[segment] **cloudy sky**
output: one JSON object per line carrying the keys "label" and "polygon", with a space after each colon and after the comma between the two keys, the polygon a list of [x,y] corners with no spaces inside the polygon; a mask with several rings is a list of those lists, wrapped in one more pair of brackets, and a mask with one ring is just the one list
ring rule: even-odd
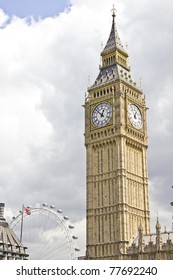
{"label": "cloudy sky", "polygon": [[[92,84],[98,74],[99,66],[101,43],[105,44],[110,33],[112,17],[111,18],[112,0],[71,0],[67,1],[47,0],[0,0],[0,148],[0,201],[5,203],[9,213],[17,213],[23,203],[27,205],[46,202],[62,209],[76,225],[81,251],[84,252],[85,226],[85,167],[84,126],[84,111],[82,106],[87,88],[89,75]],[[119,34],[124,45],[128,44],[128,49],[132,73],[137,83],[142,77],[142,85],[149,109],[148,118],[149,147],[148,151],[150,200],[152,231],[155,231],[154,227],[156,218],[158,213],[162,227],[166,226],[170,230],[172,226],[172,210],[170,204],[173,199],[173,163],[173,63],[172,53],[173,39],[172,31],[173,27],[173,5],[172,0],[161,1],[157,0],[116,0],[117,17],[116,18]]]}

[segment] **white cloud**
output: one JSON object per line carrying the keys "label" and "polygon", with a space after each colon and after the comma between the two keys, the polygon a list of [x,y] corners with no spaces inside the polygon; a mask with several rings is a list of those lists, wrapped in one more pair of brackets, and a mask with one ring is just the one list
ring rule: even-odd
{"label": "white cloud", "polygon": [[[15,17],[0,31],[0,141],[0,183],[1,201],[13,209],[20,208],[22,203],[29,204],[47,202],[61,208],[69,215],[71,220],[78,221],[82,241],[83,234],[85,211],[85,153],[83,131],[84,133],[84,112],[81,106],[84,102],[85,92],[87,88],[88,77],[90,74],[92,83],[98,74],[99,59],[101,40],[105,44],[111,28],[111,15],[112,1],[94,0],[71,0],[72,6],[70,11],[62,13],[58,17],[44,19],[37,22]],[[172,185],[172,125],[173,121],[171,104],[173,87],[171,78],[173,74],[171,61],[172,47],[172,2],[167,0],[163,7],[161,1],[124,1],[117,1],[117,24],[119,33],[125,46],[128,41],[128,49],[132,71],[137,81],[139,77],[143,77],[143,87],[146,95],[147,105],[150,109],[148,113],[149,143],[149,174],[151,185],[152,215],[162,208],[164,213],[172,213],[168,202],[172,195],[170,186]],[[0,25],[4,24],[8,18],[1,10],[0,15]],[[164,224],[164,216],[160,222]]]}
{"label": "white cloud", "polygon": [[3,27],[6,23],[9,17],[8,18],[8,14],[7,16],[1,8],[0,11],[0,27]]}

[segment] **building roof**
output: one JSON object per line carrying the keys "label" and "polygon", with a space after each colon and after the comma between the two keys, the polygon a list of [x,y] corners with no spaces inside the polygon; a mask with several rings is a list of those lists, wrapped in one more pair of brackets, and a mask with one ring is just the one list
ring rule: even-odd
{"label": "building roof", "polygon": [[0,259],[26,259],[28,256],[25,251],[27,248],[23,246],[23,245],[18,238],[11,228],[9,226],[4,217],[4,209],[5,205],[4,203],[0,203]]}
{"label": "building roof", "polygon": [[[155,245],[156,243],[157,234],[156,233],[154,234],[144,235],[143,238],[145,246],[150,245],[148,244],[152,244]],[[168,240],[171,240],[173,243],[173,231],[169,231],[171,232],[165,232],[161,233],[160,237],[162,242],[162,244],[166,244]],[[139,238],[139,236],[137,236],[133,241],[131,245],[135,245],[138,246]]]}
{"label": "building roof", "polygon": [[112,81],[118,80],[119,79],[123,80],[127,83],[136,87],[136,84],[132,78],[130,71],[126,70],[125,68],[120,65],[116,64],[115,64],[108,67],[100,69],[100,72],[95,82],[92,86],[92,88],[96,87],[101,86]]}
{"label": "building roof", "polygon": [[[107,42],[101,54],[102,58],[102,66],[100,66],[100,71],[98,76],[94,83],[89,89],[94,89],[101,86],[104,86],[109,83],[120,79],[121,80],[136,88],[137,90],[141,90],[136,84],[133,79],[131,73],[130,68],[128,62],[128,54],[124,48],[118,33],[115,20],[115,9],[113,9],[113,11],[112,18],[113,16],[111,31]],[[124,58],[124,64],[119,61],[117,55],[114,54],[116,50],[121,53],[123,58]],[[111,55],[112,53],[112,61],[110,62],[105,62]],[[106,55],[109,54],[108,56]]]}
{"label": "building roof", "polygon": [[112,17],[113,17],[111,30],[108,40],[104,49],[102,52],[102,55],[107,52],[112,51],[116,49],[118,49],[124,53],[127,54],[127,53],[124,48],[118,33],[115,20],[115,9],[113,9],[113,12]]}

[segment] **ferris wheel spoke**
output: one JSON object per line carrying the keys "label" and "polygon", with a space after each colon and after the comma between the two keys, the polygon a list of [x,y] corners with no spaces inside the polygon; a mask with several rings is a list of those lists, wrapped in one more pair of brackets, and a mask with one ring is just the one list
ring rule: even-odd
{"label": "ferris wheel spoke", "polygon": [[46,251],[44,255],[46,255],[47,260],[48,259],[52,259],[53,256],[56,256],[57,249],[59,253],[65,252],[66,251],[67,253],[68,247],[68,243],[66,242],[64,243],[59,245],[55,247],[49,248],[49,251]]}
{"label": "ferris wheel spoke", "polygon": [[[76,248],[75,241],[73,238],[71,227],[69,225],[68,217],[63,217],[60,210],[56,211],[56,210],[53,206],[49,208],[48,206],[42,206],[38,205],[35,207],[30,207],[31,215],[24,215],[23,224],[23,238],[22,242],[28,249],[29,259],[36,259],[40,260],[43,259],[75,259],[76,257],[75,246]],[[11,223],[11,227],[19,237],[20,231],[21,219],[22,215],[20,213]]]}

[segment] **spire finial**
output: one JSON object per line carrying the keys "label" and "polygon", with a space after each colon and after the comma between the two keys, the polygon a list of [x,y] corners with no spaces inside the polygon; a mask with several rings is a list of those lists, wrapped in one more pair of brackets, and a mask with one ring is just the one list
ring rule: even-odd
{"label": "spire finial", "polygon": [[113,7],[111,11],[112,11],[112,13],[113,19],[116,15],[116,11],[117,11],[114,4],[113,3]]}
{"label": "spire finial", "polygon": [[159,221],[159,215],[157,210],[157,221]]}

